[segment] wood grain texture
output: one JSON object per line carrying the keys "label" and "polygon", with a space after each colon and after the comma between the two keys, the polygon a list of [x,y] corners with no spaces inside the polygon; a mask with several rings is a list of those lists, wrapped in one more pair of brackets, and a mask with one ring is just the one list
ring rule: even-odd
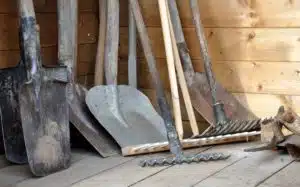
{"label": "wood grain texture", "polygon": [[[299,36],[300,28],[291,28],[287,29],[281,28],[276,29],[272,28],[204,28],[205,34],[208,44],[210,54],[213,61],[218,60],[249,60],[272,61],[300,61],[300,56],[298,52],[300,48]],[[155,27],[148,27],[148,33],[152,44],[155,57],[160,58],[165,58],[165,51],[164,49],[162,32],[161,28]],[[183,28],[188,48],[192,59],[201,59],[199,42],[197,40],[196,33],[194,28]],[[120,45],[120,56],[127,56],[127,48],[128,32],[126,27],[122,27],[120,30]],[[142,48],[138,47],[137,52],[137,56],[139,57],[143,56]]]}
{"label": "wood grain texture", "polygon": [[[52,0],[33,0],[34,5],[36,14],[37,13],[45,13],[56,12],[57,10],[57,2]],[[17,1],[7,1],[3,0],[5,1],[0,1],[0,14],[8,14],[17,13]],[[96,12],[98,7],[97,4],[97,0],[79,0],[79,10],[82,11],[92,12]]]}
{"label": "wood grain texture", "polygon": [[220,187],[243,186],[255,186],[262,181],[290,163],[292,160],[287,154],[283,155],[277,152],[273,151],[262,151],[260,152],[252,153],[247,156],[247,158],[241,160],[228,167],[217,173],[198,183],[195,187],[209,186]]}
{"label": "wood grain texture", "polygon": [[233,145],[217,146],[213,147],[213,148],[206,151],[203,153],[209,153],[218,152],[229,153],[233,154],[226,160],[217,161],[204,163],[193,164],[187,165],[178,165],[168,169],[160,172],[155,175],[144,180],[140,182],[136,185],[137,187],[141,186],[158,186],[156,187],[174,186],[183,187],[190,186],[220,170],[229,165],[247,156],[248,153],[242,152],[243,148],[244,148],[250,144],[231,144]]}
{"label": "wood grain texture", "polygon": [[259,185],[257,186],[260,187],[270,187],[268,186],[277,187],[286,187],[299,186],[300,184],[299,172],[298,174],[300,163],[298,162],[293,162],[285,168],[280,171],[272,176],[272,177],[268,179]]}
{"label": "wood grain texture", "polygon": [[38,179],[33,178],[26,180],[17,184],[17,187],[30,187],[39,186],[52,187],[55,183],[55,186],[69,186],[86,178],[97,174],[110,169],[134,158],[124,158],[116,156],[115,157],[111,157],[104,159],[98,156],[93,155],[95,156],[90,156],[72,164],[71,167],[65,170],[53,174],[43,178],[36,178]]}
{"label": "wood grain texture", "polygon": [[[219,136],[206,138],[190,139],[182,139],[181,144],[183,149],[193,148],[195,147],[212,145],[225,144],[236,142],[241,142],[248,141],[257,140],[261,132],[257,131],[252,131],[254,132],[238,133],[230,135]],[[145,144],[134,146],[130,146],[122,148],[122,155],[125,156],[142,154],[160,152],[164,151],[169,150],[169,147],[168,142],[162,142],[158,143],[153,143]]]}
{"label": "wood grain texture", "polygon": [[[168,153],[163,153],[161,154],[149,155],[138,157],[116,168],[110,170],[104,173],[96,175],[85,180],[81,182],[75,184],[71,187],[86,187],[86,186],[90,187],[107,186],[113,187],[114,186],[129,186],[152,175],[154,175],[168,168],[173,168],[169,166],[143,168],[138,165],[139,161],[156,157],[168,156],[170,154]],[[198,153],[204,151],[210,147],[205,147],[207,148],[202,148],[190,150],[186,151],[187,154]]]}
{"label": "wood grain texture", "polygon": [[[249,0],[199,0],[199,6],[203,23],[205,27],[298,27],[300,24],[300,0],[279,0],[275,1],[271,0],[257,0],[253,1]],[[158,1],[139,0],[144,19],[147,26],[155,27],[160,26],[160,22],[158,6]],[[177,3],[183,27],[193,27],[192,16],[189,6],[189,1],[185,0],[177,0]],[[127,24],[126,17],[124,14],[125,19],[121,20],[121,25],[126,26]]]}

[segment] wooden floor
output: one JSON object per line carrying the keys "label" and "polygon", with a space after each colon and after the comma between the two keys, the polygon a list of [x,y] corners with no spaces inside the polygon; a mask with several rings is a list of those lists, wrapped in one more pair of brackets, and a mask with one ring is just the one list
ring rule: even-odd
{"label": "wooden floor", "polygon": [[300,162],[295,162],[286,154],[279,153],[275,151],[267,151],[252,153],[243,152],[244,148],[257,144],[257,142],[224,145],[186,150],[185,153],[212,152],[218,152],[231,153],[231,157],[225,161],[204,162],[195,164],[189,164],[149,168],[143,168],[138,165],[139,160],[155,156],[160,156],[167,155],[167,153],[134,157],[126,157],[116,156],[103,159],[96,154],[77,150],[73,151],[72,164],[69,169],[41,178],[33,178],[27,165],[9,165],[2,156],[0,160],[0,187],[11,187],[15,186],[20,187],[65,187],[69,186],[76,187],[95,187],[126,186],[141,186],[184,187],[194,186],[199,187],[249,187],[253,186],[266,187],[296,187],[300,186]]}

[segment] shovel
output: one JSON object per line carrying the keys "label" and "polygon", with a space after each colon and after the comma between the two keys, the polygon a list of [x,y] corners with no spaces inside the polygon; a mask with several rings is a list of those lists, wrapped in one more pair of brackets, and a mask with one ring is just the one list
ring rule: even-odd
{"label": "shovel", "polygon": [[60,67],[46,68],[42,67],[40,52],[39,29],[37,24],[32,0],[19,0],[19,10],[21,17],[22,38],[24,39],[24,54],[25,64],[28,65],[27,69],[28,81],[21,88],[19,97],[21,118],[29,166],[32,172],[36,176],[44,176],[49,174],[69,167],[71,154],[70,147],[69,118],[69,108],[67,102],[67,93],[66,84],[68,81],[66,67]]}
{"label": "shovel", "polygon": [[58,50],[58,54],[59,64],[66,66],[68,70],[69,78],[71,82],[68,86],[70,90],[68,94],[69,111],[69,115],[70,121],[77,129],[88,141],[98,152],[102,157],[106,157],[111,156],[117,154],[119,149],[115,142],[100,125],[95,118],[90,112],[85,102],[85,97],[87,90],[81,85],[75,83],[75,79],[77,52],[77,24],[78,14],[77,16],[78,8],[78,0],[58,0],[59,33]]}
{"label": "shovel", "polygon": [[103,86],[103,85],[96,86],[89,90],[86,97],[86,102],[90,110],[101,124],[113,137],[121,147],[122,149],[142,143],[159,142],[166,140],[166,135],[162,118],[157,114],[150,101],[146,96],[133,87],[125,85],[117,85],[117,78],[119,30],[119,0],[109,0],[107,3],[107,24],[104,61],[105,67],[105,76],[107,85]]}
{"label": "shovel", "polygon": [[[215,89],[213,89],[213,93],[210,90],[210,85],[207,78],[205,73],[201,73],[195,72],[192,63],[185,40],[177,7],[175,0],[168,0],[170,9],[170,14],[173,27],[178,49],[182,62],[187,83],[193,106],[204,118],[204,119],[212,126],[200,135],[203,136],[208,136],[225,134],[239,132],[243,132],[258,129],[261,120],[257,118],[254,114],[245,107],[231,94],[224,89],[218,82],[214,82]],[[215,112],[217,107],[211,95],[216,94],[218,98],[224,102],[224,114],[226,111],[226,116],[232,120],[229,124],[229,126],[216,130],[215,127],[221,123],[219,112]],[[193,12],[194,20],[197,15],[194,10],[198,9],[198,5],[192,0],[191,5]],[[234,119],[248,119],[243,121],[234,121]],[[207,59],[208,55],[205,54],[205,60]],[[197,137],[197,134],[193,133],[194,137]]]}
{"label": "shovel", "polygon": [[[21,54],[21,60],[17,66],[13,68],[8,68],[0,70],[0,111],[1,115],[0,142],[0,152],[2,153],[5,151],[1,148],[4,146],[7,160],[13,163],[22,164],[27,163],[27,157],[26,153],[22,127],[20,115],[18,95],[19,90],[21,85],[25,83],[27,77],[26,72],[24,61],[24,54]],[[22,38],[20,35],[19,40],[20,47],[21,53],[23,50],[23,45]],[[22,32],[20,28],[20,33]],[[2,140],[4,141],[2,145]],[[3,134],[3,140],[2,138]]]}

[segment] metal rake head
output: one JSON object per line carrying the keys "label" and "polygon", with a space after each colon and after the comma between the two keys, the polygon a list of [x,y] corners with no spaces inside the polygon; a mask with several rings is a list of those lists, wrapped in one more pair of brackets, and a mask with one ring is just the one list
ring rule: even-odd
{"label": "metal rake head", "polygon": [[225,123],[218,123],[216,127],[210,127],[200,135],[192,138],[208,137],[228,134],[240,133],[244,132],[248,132],[260,129],[261,125],[270,121],[274,119],[272,118],[264,118],[264,119],[244,120],[243,121],[239,120],[229,120]]}
{"label": "metal rake head", "polygon": [[155,158],[147,160],[143,160],[140,162],[140,166],[143,167],[166,166],[171,165],[172,165],[188,163],[187,164],[193,163],[197,163],[205,161],[209,161],[224,160],[230,157],[230,154],[216,153],[198,153],[200,154],[196,154],[184,156],[185,155],[179,156],[169,157]]}

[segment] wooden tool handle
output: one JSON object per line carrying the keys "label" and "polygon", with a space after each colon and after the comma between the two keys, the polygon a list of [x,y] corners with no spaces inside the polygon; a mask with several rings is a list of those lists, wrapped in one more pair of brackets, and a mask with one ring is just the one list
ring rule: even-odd
{"label": "wooden tool handle", "polygon": [[134,17],[130,7],[130,5],[128,10],[129,18],[129,43],[128,62],[128,79],[129,85],[135,88],[137,88],[137,73],[136,48],[136,27]]}
{"label": "wooden tool handle", "polygon": [[76,67],[77,63],[77,33],[78,13],[78,1],[76,0],[58,0],[58,7],[57,5],[58,11],[58,21],[59,25],[58,30],[58,60],[59,64],[67,66],[69,73],[69,78],[73,81],[75,81]]}
{"label": "wooden tool handle", "polygon": [[[252,132],[248,132],[242,133],[232,134],[221,136],[193,139],[186,139],[182,140],[181,144],[184,149],[205,146],[213,145],[226,144],[236,142],[246,142],[259,139],[260,131],[254,131]],[[122,155],[125,156],[129,156],[143,154],[155,153],[169,150],[169,146],[168,142],[159,142],[157,143],[152,143],[133,146],[130,146],[122,148]]]}
{"label": "wooden tool handle", "polygon": [[104,69],[104,65],[103,67],[104,61],[104,56],[105,42],[107,17],[107,0],[99,0],[99,29],[98,40],[96,58],[95,71],[94,84],[97,85],[103,85],[104,81],[104,73],[103,75]]}
{"label": "wooden tool handle", "polygon": [[172,24],[170,17],[169,8],[168,11],[168,20],[170,28],[171,39],[172,41],[173,51],[175,55],[175,65],[177,72],[179,82],[181,89],[187,112],[190,123],[191,128],[194,136],[199,135],[199,131],[196,119],[194,112],[193,105],[192,107],[191,99],[189,94],[187,85],[184,74],[178,50],[176,43],[176,41]]}
{"label": "wooden tool handle", "polygon": [[35,13],[34,9],[33,0],[18,0],[19,16],[22,18],[28,17],[32,17],[35,18]]}
{"label": "wooden tool handle", "polygon": [[177,134],[176,129],[173,123],[172,115],[168,104],[166,98],[160,78],[158,71],[156,67],[156,61],[151,48],[151,44],[145,24],[141,13],[141,9],[137,0],[129,0],[131,9],[134,15],[139,36],[147,63],[152,78],[152,82],[156,92],[157,100],[166,129],[171,153],[178,156],[183,154],[182,151],[180,142]]}
{"label": "wooden tool handle", "polygon": [[177,81],[174,63],[174,57],[170,32],[170,29],[168,21],[168,17],[167,12],[168,12],[166,0],[159,0],[159,6],[161,21],[162,25],[164,42],[167,59],[169,77],[170,81],[171,91],[172,95],[173,113],[175,120],[175,124],[177,129],[178,135],[180,139],[183,139],[183,128],[181,115],[180,104],[179,96],[178,92]]}
{"label": "wooden tool handle", "polygon": [[106,31],[105,52],[104,60],[105,66],[105,70],[106,84],[109,85],[117,85],[118,63],[118,55],[119,33],[119,0],[108,0],[107,3],[107,27]]}
{"label": "wooden tool handle", "polygon": [[177,46],[179,50],[180,56],[181,57],[184,70],[184,72],[188,72],[189,77],[187,77],[191,80],[187,80],[188,84],[191,84],[192,80],[192,77],[195,75],[194,70],[191,58],[189,54],[189,50],[188,50],[184,35],[182,28],[181,19],[180,21],[179,13],[177,7],[176,0],[168,0],[169,9],[170,13],[170,16],[176,40]]}

